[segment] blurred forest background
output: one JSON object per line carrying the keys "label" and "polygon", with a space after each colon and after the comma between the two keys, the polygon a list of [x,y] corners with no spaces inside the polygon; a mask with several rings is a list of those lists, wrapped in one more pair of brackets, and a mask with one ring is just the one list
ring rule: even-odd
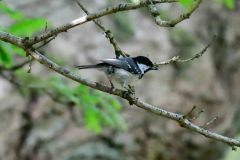
{"label": "blurred forest background", "polygon": [[[232,151],[230,147],[223,143],[211,140],[182,128],[173,121],[154,115],[136,107],[132,106],[116,97],[96,91],[65,78],[55,73],[33,61],[30,67],[23,51],[18,48],[0,41],[0,159],[9,160],[19,159],[28,160],[80,160],[197,160],[201,159],[212,160],[237,160],[240,156],[240,151]],[[101,18],[102,22],[111,29],[122,49],[132,56],[144,55],[157,62],[163,61],[177,55],[187,58],[199,52],[211,39],[214,34],[218,36],[209,50],[203,56],[196,60],[188,63],[163,66],[157,71],[149,73],[135,85],[136,95],[145,101],[167,110],[185,114],[196,104],[198,111],[205,110],[195,122],[200,126],[217,116],[217,121],[207,127],[208,129],[224,135],[237,138],[240,130],[240,8],[240,1],[226,0],[210,0],[203,2],[190,18],[171,28],[163,28],[156,25],[147,9],[143,9],[119,13]],[[0,4],[0,29],[21,36],[31,36],[41,31],[64,24],[84,14],[74,1],[68,0],[2,0]],[[90,22],[59,35],[49,44],[39,49],[46,55],[60,64],[70,68],[76,65],[96,63],[99,59],[114,57],[114,51],[102,31],[98,29],[94,23]],[[82,0],[91,13],[107,7],[126,1],[102,0]],[[168,19],[177,15],[187,8],[178,4],[162,4],[158,6],[164,18]],[[105,75],[97,71],[73,71],[81,76],[102,83],[108,84]],[[16,64],[25,64],[22,68]]]}

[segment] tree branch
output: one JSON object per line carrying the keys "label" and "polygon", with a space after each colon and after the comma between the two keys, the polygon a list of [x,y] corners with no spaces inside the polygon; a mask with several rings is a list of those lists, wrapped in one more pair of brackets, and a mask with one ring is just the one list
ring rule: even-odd
{"label": "tree branch", "polygon": [[196,59],[202,56],[207,50],[211,45],[215,39],[216,38],[215,34],[212,39],[200,52],[195,54],[195,55],[191,57],[186,59],[182,59],[178,56],[175,56],[170,59],[169,60],[158,63],[155,64],[156,67],[158,67],[162,65],[166,65],[174,63],[184,63],[195,60]]}
{"label": "tree branch", "polygon": [[23,38],[18,37],[0,30],[0,39],[5,42],[13,44],[17,46],[22,47],[23,43],[22,45]]}
{"label": "tree branch", "polygon": [[[129,101],[130,103],[135,105],[138,107],[148,111],[157,115],[162,116],[175,121],[179,123],[180,126],[188,129],[192,131],[200,134],[204,136],[215,140],[220,141],[234,147],[240,147],[240,141],[235,139],[224,136],[210,131],[206,129],[200,127],[194,124],[187,119],[184,115],[171,112],[162,109],[146,103],[131,95],[127,94],[127,92],[122,90],[116,89],[113,90],[111,87],[87,80],[80,77],[76,75],[69,70],[60,66],[43,55],[37,51],[36,50],[27,48],[23,45],[21,46],[27,53],[27,54],[32,56],[32,57],[43,65],[68,78],[80,83],[88,86],[94,89],[114,95],[118,96]],[[9,38],[5,36],[4,39],[8,42],[16,42],[19,38],[16,37],[16,39],[12,39],[11,40],[12,36],[9,36]],[[3,40],[1,33],[0,33],[0,39]]]}
{"label": "tree branch", "polygon": [[[114,49],[116,57],[117,58],[121,57],[119,56],[122,55],[124,57],[126,57],[126,54],[121,50],[116,41],[116,40],[113,35],[112,32],[101,24],[100,20],[96,20],[98,19],[92,21],[101,29],[102,30],[103,30],[106,35],[106,37],[112,45]],[[79,7],[88,15],[91,14],[88,11],[79,0],[75,0]]]}
{"label": "tree branch", "polygon": [[180,16],[173,20],[167,21],[161,19],[159,12],[157,9],[157,8],[153,2],[151,1],[153,0],[149,0],[149,1],[151,4],[149,5],[149,9],[151,13],[154,18],[157,25],[163,27],[173,27],[177,24],[181,22],[186,19],[190,18],[190,17],[194,11],[198,8],[202,1],[203,0],[197,0],[196,4],[187,12],[180,15]]}
{"label": "tree branch", "polygon": [[[140,108],[141,108],[157,115],[162,116],[175,121],[182,127],[186,128],[192,131],[214,140],[220,141],[229,145],[233,147],[240,147],[240,141],[235,139],[231,138],[215,133],[203,128],[196,125],[187,119],[184,115],[171,112],[162,109],[142,101],[132,95],[128,94],[128,92],[123,90],[117,89],[112,89],[111,87],[84,79],[73,73],[68,69],[60,66],[43,55],[30,46],[32,45],[45,40],[59,33],[67,30],[73,27],[95,19],[112,13],[134,9],[138,8],[143,7],[148,4],[149,4],[149,0],[148,0],[135,4],[121,4],[116,7],[108,8],[98,13],[87,15],[89,16],[84,16],[73,21],[65,25],[49,31],[39,36],[32,38],[23,38],[17,37],[8,33],[0,31],[0,40],[13,44],[25,50],[27,54],[31,56],[36,60],[43,65],[60,74],[79,83],[83,84],[97,90],[114,95],[118,96],[126,100],[131,104],[133,104]],[[154,3],[165,3],[176,2],[176,0],[155,0]],[[192,58],[185,60],[174,60],[177,62],[186,62],[195,59],[193,56]],[[206,48],[200,56],[205,52],[208,47]]]}
{"label": "tree branch", "polygon": [[[45,40],[55,35],[57,35],[62,32],[65,32],[70,29],[77,26],[96,19],[107,15],[115,13],[124,11],[133,10],[144,7],[150,4],[149,0],[145,0],[137,3],[130,3],[120,4],[116,6],[107,8],[103,10],[96,13],[93,13],[86,16],[83,16],[72,21],[66,24],[51,30],[46,31],[46,32],[38,36],[31,38],[27,39],[24,42],[25,45],[31,46],[35,44]],[[156,4],[161,3],[171,3],[178,2],[178,0],[154,0],[155,5]]]}
{"label": "tree branch", "polygon": [[232,146],[240,147],[240,141],[235,139],[230,138],[210,131],[206,129],[200,127],[196,125],[191,122],[186,118],[184,118],[184,115],[171,112],[164,110],[154,106],[142,101],[137,98],[132,96],[133,95],[126,94],[126,91],[120,90],[118,89],[112,90],[112,88],[101,84],[84,79],[72,73],[67,69],[61,67],[38,52],[33,50],[27,49],[25,49],[28,54],[32,56],[33,56],[34,59],[38,61],[45,66],[57,72],[62,75],[71,79],[77,82],[81,83],[90,87],[110,94],[115,95],[127,100],[132,104],[136,105],[138,107],[160,116],[167,117],[165,118],[171,119],[179,123],[180,126],[188,129],[194,132],[196,132],[204,136],[215,140],[220,141],[229,145]]}

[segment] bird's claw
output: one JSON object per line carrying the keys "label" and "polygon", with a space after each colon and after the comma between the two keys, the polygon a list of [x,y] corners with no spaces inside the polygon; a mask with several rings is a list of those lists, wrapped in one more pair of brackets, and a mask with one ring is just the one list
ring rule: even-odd
{"label": "bird's claw", "polygon": [[110,79],[108,79],[111,85],[111,91],[113,92],[115,88],[114,85]]}
{"label": "bird's claw", "polygon": [[135,94],[135,90],[134,86],[128,85],[127,92],[128,90],[129,94],[134,95]]}

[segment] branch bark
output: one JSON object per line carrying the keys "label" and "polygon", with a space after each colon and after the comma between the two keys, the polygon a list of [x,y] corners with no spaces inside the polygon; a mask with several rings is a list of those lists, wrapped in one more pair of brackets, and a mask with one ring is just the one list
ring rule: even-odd
{"label": "branch bark", "polygon": [[194,4],[194,6],[187,12],[180,15],[180,16],[173,20],[166,21],[161,19],[159,11],[158,12],[157,8],[154,3],[149,0],[152,3],[149,6],[150,11],[155,20],[155,21],[158,26],[165,27],[173,27],[177,24],[181,22],[186,19],[190,18],[190,17],[194,11],[198,8],[202,1],[203,0],[197,0],[196,4]]}
{"label": "branch bark", "polygon": [[98,83],[83,79],[80,77],[74,74],[67,69],[61,67],[38,52],[33,50],[25,49],[28,54],[45,66],[57,72],[62,75],[82,84],[86,85],[94,89],[114,95],[118,96],[126,100],[138,107],[148,111],[157,115],[162,116],[175,121],[179,123],[180,126],[188,129],[194,132],[196,132],[204,136],[215,140],[220,141],[229,145],[232,146],[240,147],[240,141],[235,139],[224,136],[210,131],[206,129],[200,127],[194,124],[186,118],[185,119],[184,115],[175,113],[168,111],[162,109],[142,101],[137,98],[130,95],[125,91],[117,89],[113,90],[108,86],[103,85]]}
{"label": "branch bark", "polygon": [[[112,32],[103,25],[100,21],[101,20],[93,20],[94,23],[102,30],[103,30],[106,35],[105,36],[109,41],[112,45],[114,49],[116,57],[117,58],[121,57],[119,56],[122,55],[124,57],[128,56],[122,51],[117,43],[115,38],[114,37]],[[79,7],[88,15],[90,14],[86,8],[84,6],[79,0],[75,0]]]}
{"label": "branch bark", "polygon": [[181,59],[181,57],[177,56],[175,56],[168,60],[160,62],[161,63],[156,63],[156,65],[155,63],[156,67],[158,67],[162,65],[166,65],[174,63],[184,63],[195,60],[196,59],[202,56],[207,50],[211,45],[215,39],[216,37],[216,35],[214,35],[212,39],[201,51],[197,53],[193,56],[189,58],[185,59]]}
{"label": "branch bark", "polygon": [[[94,14],[90,14],[77,19],[67,24],[57,28],[49,31],[39,36],[31,38],[23,38],[15,36],[5,32],[0,31],[0,40],[10,43],[19,47],[26,51],[27,55],[31,56],[41,64],[62,75],[77,82],[85,85],[97,90],[114,95],[118,96],[126,100],[131,104],[133,104],[138,107],[155,114],[176,121],[180,126],[202,135],[211,139],[219,141],[227,144],[233,147],[240,147],[240,141],[229,137],[224,136],[208,130],[202,127],[196,125],[189,120],[182,114],[167,111],[142,101],[132,95],[128,94],[128,92],[123,90],[116,89],[112,89],[111,87],[84,79],[75,74],[68,69],[60,66],[42,54],[32,47],[32,45],[45,40],[49,38],[76,26],[109,14],[117,12],[135,9],[149,5],[149,0],[146,0],[136,4],[121,4],[115,7],[108,8],[100,12]],[[154,0],[153,3],[164,3],[177,2],[177,0]],[[208,47],[208,46],[198,55],[189,59],[192,60],[203,54]],[[181,61],[189,61],[188,59]]]}
{"label": "branch bark", "polygon": [[19,42],[16,44],[22,44],[20,47],[24,49],[27,53],[27,54],[31,56],[41,64],[68,78],[97,90],[114,95],[118,96],[128,101],[138,107],[148,111],[157,115],[162,116],[175,121],[179,123],[180,126],[188,129],[192,131],[200,134],[206,137],[210,138],[214,140],[220,141],[229,145],[233,147],[240,147],[240,141],[235,139],[224,136],[210,131],[206,129],[200,127],[194,124],[186,118],[185,117],[184,115],[171,112],[162,109],[142,101],[135,97],[131,95],[127,94],[127,92],[123,90],[116,89],[112,90],[111,87],[84,79],[80,77],[73,73],[68,69],[60,66],[43,55],[34,49],[28,48],[20,41],[18,40],[21,38],[17,37],[16,36],[13,40],[14,35],[4,36],[2,36],[7,34],[4,34],[0,33],[0,39],[8,42],[12,44],[15,44],[15,42]]}
{"label": "branch bark", "polygon": [[[56,28],[48,31],[42,34],[32,38],[27,38],[24,42],[25,45],[31,46],[35,44],[45,40],[53,36],[55,36],[62,32],[65,32],[72,28],[85,23],[107,15],[119,12],[131,10],[135,10],[136,9],[145,7],[150,4],[149,0],[145,0],[137,3],[130,3],[120,4],[116,6],[107,8],[103,10],[96,13],[88,14],[90,15],[83,16],[72,21],[71,22]],[[154,0],[154,4],[163,3],[172,3],[180,1],[178,0]]]}

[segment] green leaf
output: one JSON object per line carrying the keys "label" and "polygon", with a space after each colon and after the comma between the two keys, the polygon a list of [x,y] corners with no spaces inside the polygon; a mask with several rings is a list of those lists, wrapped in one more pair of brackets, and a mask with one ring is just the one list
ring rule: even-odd
{"label": "green leaf", "polygon": [[225,2],[224,2],[226,6],[230,9],[234,9],[235,4],[234,1],[235,0],[225,0]]}
{"label": "green leaf", "polygon": [[[40,94],[44,93],[48,94],[54,98],[59,99],[64,103],[68,104],[70,102],[79,107],[83,112],[85,122],[87,127],[97,133],[101,132],[103,127],[108,126],[116,128],[126,128],[125,122],[123,120],[119,112],[121,108],[121,104],[115,99],[111,96],[92,90],[88,87],[83,85],[79,85],[75,87],[70,86],[66,81],[56,76],[45,79],[41,77],[30,74],[23,70],[17,70],[16,73],[19,83],[23,84],[25,92],[24,91],[25,96],[30,94],[29,89],[36,88]],[[31,36],[35,33],[45,28],[46,23],[45,19],[37,18],[26,19],[22,13],[13,10],[8,7],[2,3],[0,3],[0,11],[10,16],[16,22],[7,28],[2,30],[9,32],[18,36]],[[6,66],[10,66],[13,60],[12,60],[16,53],[17,54],[22,56],[26,56],[23,50],[15,46],[6,43],[0,42],[0,63]],[[128,25],[124,15],[122,15],[117,18],[123,27],[124,28]],[[130,0],[134,3],[140,0]]]}
{"label": "green leaf", "polygon": [[0,54],[0,58],[3,65],[4,64],[5,66],[9,66],[11,64],[12,60],[12,56],[11,56],[8,54],[3,52],[3,53]]}
{"label": "green leaf", "polygon": [[12,58],[12,54],[9,53],[11,52],[7,52],[7,51],[5,43],[0,42],[0,63],[6,67],[12,66],[11,65],[13,56]]}
{"label": "green leaf", "polygon": [[116,111],[121,111],[119,110],[123,107],[122,106],[118,100],[112,99],[111,102],[112,106],[114,107]]}
{"label": "green leaf", "polygon": [[188,9],[192,7],[194,3],[195,0],[180,0],[180,4],[186,8]]}
{"label": "green leaf", "polygon": [[26,56],[26,55],[25,51],[21,48],[18,47],[14,45],[10,45],[12,46],[12,51],[15,55],[16,54],[20,56],[24,56],[22,57]]}
{"label": "green leaf", "polygon": [[217,0],[217,2],[224,5],[230,9],[234,9],[235,5],[235,0]]}
{"label": "green leaf", "polygon": [[5,3],[0,2],[0,11],[1,11],[6,14],[10,16],[12,19],[16,20],[20,20],[24,18],[24,15],[20,12],[15,11],[10,8],[4,4]]}
{"label": "green leaf", "polygon": [[[2,12],[8,15],[14,20],[16,20],[17,21],[7,28],[2,28],[1,26],[1,30],[3,30],[19,36],[31,36],[36,32],[40,31],[41,30],[45,27],[46,21],[46,20],[40,18],[36,18],[26,19],[24,15],[20,12],[14,10],[7,6],[3,3],[0,2],[0,12]],[[1,63],[5,65],[6,66],[10,66],[13,58],[15,53],[16,54],[21,56],[25,56],[25,52],[21,49],[14,45],[9,44],[5,43],[0,43],[2,52],[0,56],[1,60]]]}
{"label": "green leaf", "polygon": [[10,26],[8,30],[9,30],[10,33],[20,36],[31,36],[36,32],[43,29],[44,28],[46,24],[46,20],[40,18],[36,18],[34,19],[25,19],[18,22],[17,22],[11,26]]}
{"label": "green leaf", "polygon": [[63,80],[58,77],[51,77],[50,79],[49,77],[48,84],[49,87],[47,88],[53,88],[61,95],[68,99],[74,99],[71,97],[74,97],[72,89],[69,87],[68,86]]}
{"label": "green leaf", "polygon": [[102,128],[98,119],[96,118],[98,117],[97,113],[93,111],[89,108],[90,109],[86,110],[86,113],[85,111],[86,117],[85,115],[86,119],[87,126],[90,130],[91,129],[97,133],[100,133],[102,130]]}

